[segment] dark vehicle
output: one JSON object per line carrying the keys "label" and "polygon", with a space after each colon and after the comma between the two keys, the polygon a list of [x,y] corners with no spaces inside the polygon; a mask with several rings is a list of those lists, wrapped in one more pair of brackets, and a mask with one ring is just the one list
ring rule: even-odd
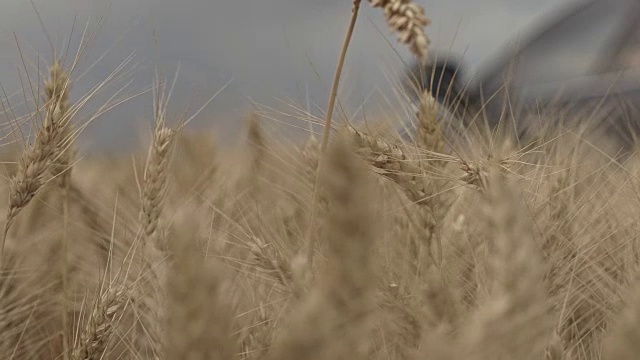
{"label": "dark vehicle", "polygon": [[431,67],[423,68],[416,66],[412,69],[412,77],[423,79],[422,87],[431,91],[438,100],[445,105],[448,111],[466,120],[482,117],[493,127],[500,122],[520,121],[517,127],[527,127],[525,113],[531,113],[550,106],[581,112],[576,118],[588,118],[595,124],[607,122],[607,133],[617,135],[621,140],[630,141],[640,132],[640,117],[636,111],[640,104],[640,0],[590,0],[574,3],[517,44],[511,44],[492,61],[472,76],[467,76],[462,62],[451,56],[436,54]]}

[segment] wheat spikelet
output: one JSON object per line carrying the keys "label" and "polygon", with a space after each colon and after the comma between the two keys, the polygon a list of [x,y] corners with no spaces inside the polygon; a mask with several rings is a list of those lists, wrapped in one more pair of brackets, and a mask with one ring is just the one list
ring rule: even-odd
{"label": "wheat spikelet", "polygon": [[250,251],[252,256],[251,264],[274,277],[280,284],[287,288],[294,290],[293,275],[289,264],[287,261],[277,254],[273,254],[268,252],[270,244],[266,244],[260,239],[254,236],[254,242],[249,244]]}
{"label": "wheat spikelet", "polygon": [[444,153],[444,140],[440,125],[437,120],[439,104],[437,102],[430,93],[425,91],[420,98],[420,105],[417,113],[418,123],[418,127],[417,131],[419,144],[428,150],[439,153]]}
{"label": "wheat spikelet", "polygon": [[430,41],[424,31],[424,27],[428,26],[431,21],[425,14],[423,7],[410,0],[368,0],[373,7],[379,7],[383,9],[384,16],[389,26],[398,33],[398,41],[409,46],[410,51],[418,57],[423,63],[427,63],[427,49]]}
{"label": "wheat spikelet", "polygon": [[44,183],[44,178],[52,163],[59,157],[60,145],[65,139],[66,128],[70,120],[67,111],[69,107],[68,102],[68,77],[56,61],[50,69],[50,79],[45,86],[46,95],[50,97],[45,104],[43,124],[37,130],[34,142],[26,148],[18,161],[18,172],[10,178],[9,207],[6,217],[5,232],[0,250],[0,255],[3,251],[7,232],[16,216],[25,208],[40,190]]}
{"label": "wheat spikelet", "polygon": [[277,340],[270,357],[272,359],[328,359],[343,358],[356,359],[366,357],[366,335],[367,319],[373,305],[370,297],[372,289],[371,252],[375,238],[372,214],[368,204],[370,200],[365,168],[341,141],[329,149],[322,177],[331,208],[325,229],[324,239],[326,240],[328,264],[324,269],[319,285],[313,289],[292,316],[289,325]]}
{"label": "wheat spikelet", "polygon": [[143,175],[143,185],[141,197],[140,223],[144,238],[142,249],[143,253],[142,270],[146,278],[144,283],[140,290],[142,292],[141,299],[136,305],[141,313],[138,324],[140,335],[137,339],[136,347],[141,356],[156,358],[162,357],[162,346],[165,303],[166,262],[167,254],[163,235],[158,228],[167,189],[167,174],[171,153],[176,135],[174,130],[166,126],[166,112],[168,100],[165,96],[164,85],[158,81],[159,90],[154,105],[154,116],[155,126]]}
{"label": "wheat spikelet", "polygon": [[[442,247],[439,242],[438,225],[446,214],[451,204],[449,183],[444,168],[447,163],[456,162],[461,163],[460,159],[428,149],[422,150],[426,156],[421,156],[420,161],[413,160],[401,146],[389,143],[385,141],[363,133],[350,126],[346,129],[359,152],[370,162],[375,172],[393,181],[405,194],[409,200],[423,208],[418,211],[421,223],[425,225],[420,231],[426,230],[427,237],[421,236],[422,241],[420,247],[424,242],[431,253],[431,245],[436,239],[439,260],[441,259]],[[436,176],[432,178],[428,176],[428,172],[434,171]],[[437,135],[431,139],[443,139]]]}
{"label": "wheat spikelet", "polygon": [[412,294],[397,284],[393,283],[383,290],[381,301],[379,305],[387,316],[384,320],[388,325],[382,330],[389,331],[383,336],[393,345],[389,345],[391,353],[396,356],[404,359],[409,358],[409,354],[416,349],[419,344],[425,325],[422,321],[422,310]]}
{"label": "wheat spikelet", "polygon": [[[61,140],[57,146],[55,158],[51,165],[50,171],[53,178],[57,180],[58,185],[62,189],[61,200],[65,230],[68,220],[68,214],[69,206],[67,185],[69,185],[71,157],[71,143],[74,139],[71,135],[71,126],[70,119],[63,115],[63,118],[66,123],[61,127],[60,134]],[[47,103],[54,104],[59,104],[61,113],[66,115],[69,109],[68,98],[68,93],[70,89],[69,78],[57,60],[49,69],[49,79],[44,82],[44,89]],[[60,265],[62,268],[62,290],[61,295],[63,318],[63,331],[66,336],[69,332],[68,305],[68,241],[66,231],[63,235],[62,243],[63,253],[60,259]],[[64,342],[64,346],[68,346],[68,341],[65,337]]]}
{"label": "wheat spikelet", "polygon": [[168,277],[167,288],[167,307],[166,332],[164,342],[164,359],[171,360],[191,359],[196,360],[233,360],[233,340],[230,335],[231,314],[225,309],[221,298],[224,294],[222,280],[219,267],[208,264],[197,250],[197,225],[192,220],[188,220],[187,216],[193,218],[193,214],[184,213],[177,221],[179,228],[171,242],[174,258]]}
{"label": "wheat spikelet", "polygon": [[[499,157],[490,153],[489,155],[484,158],[473,160],[456,159],[460,165],[460,169],[465,173],[458,179],[472,188],[474,188],[482,192],[487,191],[489,174],[492,172],[499,174],[516,174],[511,168],[511,164],[520,162],[519,158],[520,156],[517,152],[509,155],[504,155],[502,150]],[[504,145],[507,147],[510,145],[506,144]]]}
{"label": "wheat spikelet", "polygon": [[490,238],[487,250],[489,254],[487,260],[489,278],[493,281],[489,284],[490,297],[482,303],[465,336],[472,359],[543,359],[552,328],[545,303],[546,291],[543,282],[545,270],[540,254],[526,221],[526,213],[520,209],[520,197],[512,183],[494,171],[488,176],[486,181],[485,212]]}
{"label": "wheat spikelet", "polygon": [[489,164],[481,159],[476,161],[464,161],[461,166],[461,170],[463,170],[465,174],[461,177],[461,181],[479,190],[484,191],[487,189],[489,168]]}
{"label": "wheat spikelet", "polygon": [[260,302],[257,306],[255,320],[252,324],[247,335],[243,339],[241,344],[242,350],[240,355],[242,360],[255,359],[264,359],[267,354],[272,342],[273,334],[273,320],[267,312],[264,303]]}
{"label": "wheat spikelet", "polygon": [[[347,127],[347,131],[357,147],[359,153],[363,155],[372,165],[377,172],[395,182],[405,193],[409,199],[419,205],[427,205],[432,197],[433,191],[425,177],[422,169],[413,163],[404,149],[397,145],[391,144],[363,133],[351,127]],[[456,158],[434,152],[427,152],[429,158],[425,159],[425,162],[436,161],[449,162],[458,160]]]}
{"label": "wheat spikelet", "polygon": [[[49,103],[59,104],[60,110],[63,114],[67,114],[69,108],[68,95],[70,88],[69,76],[64,71],[58,61],[55,61],[49,70],[50,74],[49,79],[44,84],[45,94]],[[66,184],[70,175],[70,165],[72,161],[72,151],[70,142],[72,141],[70,119],[65,119],[66,123],[62,128],[60,136],[63,140],[58,145],[58,153],[56,157],[56,161],[52,164],[51,173],[54,178],[60,176],[59,182],[62,188]]]}
{"label": "wheat spikelet", "polygon": [[152,144],[150,149],[150,153],[146,163],[143,180],[144,184],[141,201],[142,205],[141,218],[144,233],[147,238],[152,238],[158,228],[158,224],[166,191],[167,174],[166,173],[169,160],[169,155],[174,136],[174,131],[164,125],[164,121],[158,121],[154,131]]}
{"label": "wheat spikelet", "polygon": [[154,134],[153,140],[144,173],[144,187],[142,195],[142,210],[140,216],[144,234],[146,238],[142,248],[144,257],[143,268],[148,278],[144,288],[144,293],[139,305],[142,313],[140,321],[145,335],[140,337],[139,350],[142,354],[152,353],[153,359],[161,355],[161,342],[163,331],[162,327],[164,295],[165,267],[166,254],[162,240],[157,232],[159,219],[162,211],[162,205],[166,190],[166,175],[169,153],[174,135],[173,130],[164,126],[162,122],[158,122]]}
{"label": "wheat spikelet", "polygon": [[115,324],[123,313],[129,298],[126,292],[121,289],[107,289],[98,299],[89,317],[87,325],[80,336],[80,340],[77,347],[73,351],[72,360],[97,360],[102,359],[114,330]]}
{"label": "wheat spikelet", "polygon": [[370,289],[371,283],[371,251],[375,242],[375,224],[372,210],[370,206],[370,190],[365,169],[341,139],[329,155],[329,159],[323,179],[331,209],[327,222],[325,237],[327,244],[328,255],[332,262],[328,269],[329,273],[324,286],[330,294],[335,292],[331,297],[333,301],[346,302],[357,300],[366,300],[365,296]]}

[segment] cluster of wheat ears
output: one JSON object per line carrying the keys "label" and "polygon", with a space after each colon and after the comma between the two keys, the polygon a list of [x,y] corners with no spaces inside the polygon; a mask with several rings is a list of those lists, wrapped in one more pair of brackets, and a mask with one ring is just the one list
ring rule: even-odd
{"label": "cluster of wheat ears", "polygon": [[[82,129],[74,119],[99,86],[73,104],[70,95],[73,65],[65,72],[63,62],[54,62],[43,84],[44,94],[35,111],[10,123],[14,136],[29,121],[33,126],[18,152],[5,154],[6,223],[0,255],[0,353],[3,359],[432,359],[532,359],[638,359],[640,352],[640,222],[640,162],[631,154],[623,163],[595,147],[584,133],[548,129],[526,144],[476,126],[455,139],[448,136],[431,94],[423,93],[411,140],[402,140],[391,131],[365,130],[350,124],[331,125],[338,79],[361,2],[356,0],[325,119],[321,119],[292,105],[297,118],[326,125],[320,142],[313,133],[303,145],[275,138],[263,121],[280,113],[256,110],[248,123],[247,141],[241,149],[222,149],[207,135],[189,135],[185,130],[186,118],[173,122],[166,108],[171,94],[159,80],[154,88],[154,127],[147,152],[132,158],[80,158],[74,141]],[[416,56],[425,59],[428,41],[423,29],[429,22],[421,7],[407,0],[370,0],[372,6],[381,8],[389,25]]]}

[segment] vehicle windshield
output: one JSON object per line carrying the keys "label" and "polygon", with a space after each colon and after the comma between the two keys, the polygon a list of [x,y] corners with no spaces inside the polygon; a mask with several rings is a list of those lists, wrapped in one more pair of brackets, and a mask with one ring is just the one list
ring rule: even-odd
{"label": "vehicle windshield", "polygon": [[514,68],[507,63],[504,68],[489,80],[495,86],[499,86],[507,79],[511,81],[513,86],[518,87],[555,82],[577,77],[588,75],[594,72],[602,59],[612,38],[620,31],[620,25],[626,17],[625,13],[629,8],[630,0],[601,0],[588,3],[559,23],[546,30],[531,42],[523,45],[515,57]]}

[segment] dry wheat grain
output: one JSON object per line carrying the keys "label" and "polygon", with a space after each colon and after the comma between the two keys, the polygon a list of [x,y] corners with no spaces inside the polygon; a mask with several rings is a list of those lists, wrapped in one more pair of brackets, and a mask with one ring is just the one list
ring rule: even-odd
{"label": "dry wheat grain", "polygon": [[373,7],[381,7],[387,23],[392,29],[398,33],[398,41],[409,46],[410,51],[414,54],[424,63],[428,61],[427,50],[430,41],[424,31],[424,27],[430,24],[430,20],[425,14],[423,7],[410,0],[368,0]]}
{"label": "dry wheat grain", "polygon": [[141,202],[142,202],[141,220],[145,236],[150,239],[154,236],[158,228],[158,223],[162,210],[162,204],[166,193],[167,173],[167,168],[174,136],[174,131],[168,127],[164,126],[164,122],[160,119],[157,123],[153,136],[153,141],[150,150],[150,154],[147,160],[143,177],[144,185]]}
{"label": "dry wheat grain", "polygon": [[72,360],[96,360],[103,359],[103,357],[120,316],[122,316],[127,305],[129,297],[126,291],[122,289],[109,288],[99,297],[90,315],[86,326],[81,335],[77,346],[73,351]]}
{"label": "dry wheat grain", "polygon": [[[52,163],[59,157],[61,144],[65,141],[66,129],[69,123],[70,119],[67,113],[69,107],[68,102],[68,83],[67,76],[56,62],[50,69],[50,79],[46,84],[47,93],[50,97],[45,104],[42,124],[37,130],[34,141],[31,145],[27,146],[18,161],[18,171],[10,180],[9,208],[6,217],[5,234],[18,213],[27,206],[44,184],[44,178]],[[1,248],[4,249],[4,240]]]}

